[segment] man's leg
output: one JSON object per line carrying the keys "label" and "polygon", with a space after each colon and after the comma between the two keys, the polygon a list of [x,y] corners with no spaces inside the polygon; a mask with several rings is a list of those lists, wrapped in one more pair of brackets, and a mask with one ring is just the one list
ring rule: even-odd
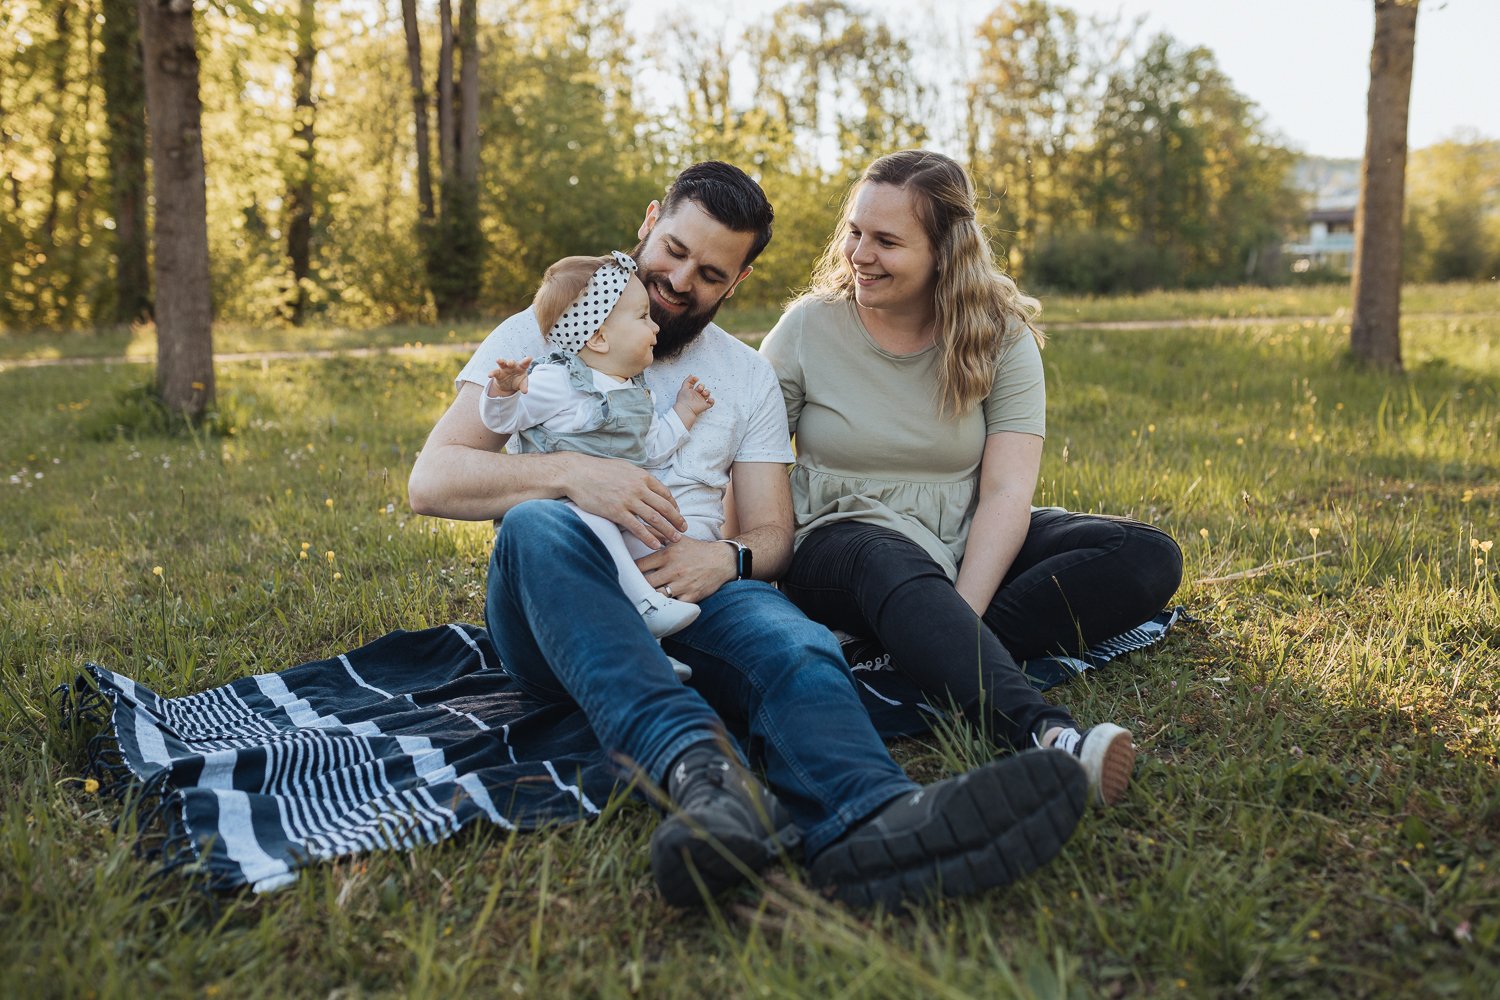
{"label": "man's leg", "polygon": [[702,612],[697,622],[662,643],[667,650],[694,668],[692,684],[723,718],[743,723],[750,733],[749,753],[765,766],[769,783],[802,831],[804,844],[810,855],[892,799],[918,788],[892,759],[865,712],[835,638],[827,629],[809,620],[772,586],[756,581],[732,581],[699,602]]}
{"label": "man's leg", "polygon": [[618,585],[613,561],[593,533],[560,501],[529,501],[510,510],[497,532],[487,583],[486,618],[488,631],[507,671],[531,694],[551,700],[570,700],[580,705],[605,750],[633,763],[655,783],[664,784],[670,764],[692,745],[721,738],[722,724],[700,695],[678,682],[668,660]]}
{"label": "man's leg", "polygon": [[626,536],[618,526],[606,519],[583,510],[567,500],[564,504],[577,515],[605,547],[613,561],[619,586],[643,620],[653,636],[660,638],[674,633],[692,622],[699,613],[695,605],[659,594],[647,581],[633,559],[651,551],[632,536]]}
{"label": "man's leg", "polygon": [[1007,884],[1043,865],[1061,850],[1084,810],[1089,779],[1075,758],[1059,751],[1040,750],[1014,755],[926,787],[915,786],[889,757],[855,692],[853,679],[830,632],[810,622],[773,588],[755,581],[730,582],[701,603],[700,620],[665,643],[694,667],[694,682],[721,714],[745,721],[750,731],[752,756],[763,759],[773,788],[802,825],[811,881],[849,903],[895,905],[939,895],[960,896]]}

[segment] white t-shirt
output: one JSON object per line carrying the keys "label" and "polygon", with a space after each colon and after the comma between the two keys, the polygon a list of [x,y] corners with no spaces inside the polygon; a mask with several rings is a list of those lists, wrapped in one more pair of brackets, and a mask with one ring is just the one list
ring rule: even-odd
{"label": "white t-shirt", "polygon": [[[695,374],[714,396],[715,405],[697,418],[690,436],[658,478],[670,491],[689,526],[689,535],[706,540],[719,539],[724,518],[723,501],[731,466],[738,462],[790,463],[793,459],[783,398],[775,373],[759,354],[712,323],[676,357],[652,364],[643,374],[661,415],[670,410],[684,377]],[[484,386],[497,358],[541,357],[549,352],[530,308],[507,319],[489,334],[455,380]]]}

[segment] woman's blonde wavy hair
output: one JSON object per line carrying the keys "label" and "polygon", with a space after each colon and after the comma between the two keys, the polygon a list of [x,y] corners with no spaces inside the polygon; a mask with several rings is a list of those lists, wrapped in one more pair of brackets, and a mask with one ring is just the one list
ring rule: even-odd
{"label": "woman's blonde wavy hair", "polygon": [[1045,337],[1034,321],[1042,309],[1037,299],[1024,295],[996,263],[986,233],[977,220],[973,186],[965,170],[951,158],[930,150],[905,150],[876,159],[848,191],[841,210],[840,223],[816,265],[805,297],[831,302],[853,300],[855,293],[854,274],[843,253],[847,218],[859,189],[866,184],[888,184],[912,191],[916,213],[937,258],[937,282],[934,294],[936,323],[935,343],[939,352],[938,399],[941,413],[952,419],[964,414],[990,393],[998,360],[1011,338],[1028,331],[1041,346]]}

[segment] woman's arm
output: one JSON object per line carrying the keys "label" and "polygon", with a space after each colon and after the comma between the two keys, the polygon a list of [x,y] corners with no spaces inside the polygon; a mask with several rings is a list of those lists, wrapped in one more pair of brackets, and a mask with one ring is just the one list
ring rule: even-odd
{"label": "woman's arm", "polygon": [[977,614],[984,614],[1025,539],[1029,526],[1031,501],[1038,480],[1044,439],[1037,435],[1015,432],[997,432],[987,436],[980,467],[979,499],[971,525],[955,588]]}

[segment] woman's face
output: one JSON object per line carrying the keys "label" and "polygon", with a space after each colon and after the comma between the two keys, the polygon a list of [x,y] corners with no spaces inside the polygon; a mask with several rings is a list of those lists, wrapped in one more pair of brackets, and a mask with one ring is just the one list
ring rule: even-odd
{"label": "woman's face", "polygon": [[864,183],[858,190],[845,221],[843,255],[854,273],[856,302],[865,308],[906,310],[930,308],[936,286],[937,268],[936,255],[915,212],[914,195],[904,188],[882,183]]}

